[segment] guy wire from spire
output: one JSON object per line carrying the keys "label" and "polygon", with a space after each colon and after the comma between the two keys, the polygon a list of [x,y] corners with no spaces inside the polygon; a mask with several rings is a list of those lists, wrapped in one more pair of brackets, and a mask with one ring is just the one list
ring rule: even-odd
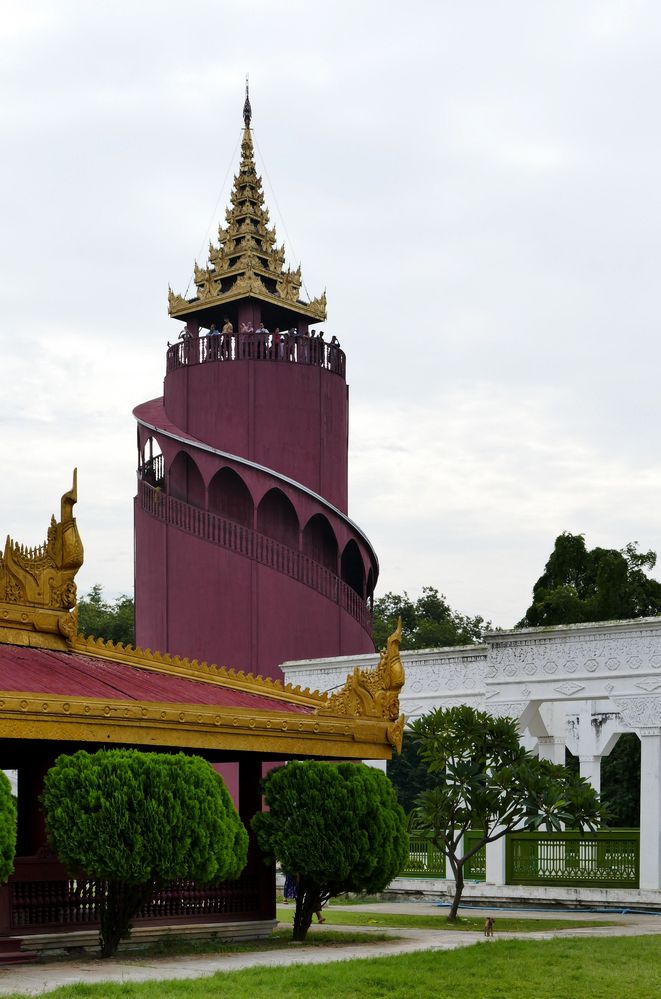
{"label": "guy wire from spire", "polygon": [[[260,160],[271,191],[274,203],[280,217],[285,234],[290,248],[294,258],[295,266],[299,266],[300,262],[294,248],[292,239],[289,234],[283,214],[279,206],[273,185],[267,170],[266,163],[253,130],[253,134],[254,144],[259,154]],[[311,297],[303,279],[301,277],[301,284],[309,300]]]}
{"label": "guy wire from spire", "polygon": [[[195,260],[196,265],[201,255],[205,250],[210,231],[217,218],[218,207],[223,196],[229,175],[235,162],[236,153],[242,138],[243,133],[241,129],[230,158],[225,176],[222,183],[210,220],[206,228],[205,234],[202,245]],[[187,297],[195,273],[194,268],[190,275],[186,290],[183,297]]]}

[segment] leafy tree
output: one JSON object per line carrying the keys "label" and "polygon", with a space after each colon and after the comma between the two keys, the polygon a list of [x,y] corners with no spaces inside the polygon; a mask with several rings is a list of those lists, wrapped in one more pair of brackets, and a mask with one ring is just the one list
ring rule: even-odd
{"label": "leafy tree", "polygon": [[652,570],[656,563],[656,555],[653,551],[639,552],[637,542],[630,543],[620,550],[599,548],[587,549],[584,536],[565,532],[558,537],[543,574],[533,586],[533,602],[518,626],[542,626],[634,618],[661,614],[661,583],[647,576],[644,570]]}
{"label": "leafy tree", "polygon": [[374,892],[382,890],[402,869],[409,852],[404,813],[398,804],[391,784],[382,772],[362,764],[308,761],[290,763],[269,773],[263,784],[264,796],[269,810],[255,815],[252,821],[259,845],[268,859],[277,858],[284,871],[298,875],[298,892],[294,919],[293,940],[305,940],[313,915],[328,899],[346,892]]}
{"label": "leafy tree", "polygon": [[[413,737],[419,744],[419,754],[436,780],[436,786],[419,794],[414,815],[415,831],[429,837],[437,848],[446,855],[455,879],[455,894],[448,919],[456,920],[464,885],[464,868],[466,861],[486,845],[499,839],[514,828],[558,830],[565,826],[594,829],[602,814],[597,794],[587,782],[563,766],[538,759],[520,745],[516,722],[508,718],[497,718],[468,706],[437,709],[411,725]],[[470,829],[480,830],[482,835],[467,852],[460,849],[464,834]]]}
{"label": "leafy tree", "polygon": [[17,805],[11,789],[11,784],[5,773],[0,770],[0,883],[6,882],[13,869],[16,848],[17,828]]}
{"label": "leafy tree", "polygon": [[103,596],[103,590],[101,584],[95,584],[90,591],[78,601],[78,629],[81,634],[101,638],[126,645],[134,645],[134,599],[127,595],[121,595],[112,603],[106,601]]}
{"label": "leafy tree", "polygon": [[638,736],[633,733],[623,733],[610,754],[601,760],[601,797],[607,809],[609,825],[618,828],[637,828],[640,823],[640,780],[641,746]]}
{"label": "leafy tree", "polygon": [[392,757],[387,763],[387,776],[391,780],[400,804],[408,815],[413,810],[417,796],[421,791],[431,789],[436,783],[435,779],[428,771],[425,765],[418,755],[418,746],[407,730],[404,736],[401,753]]}
{"label": "leafy tree", "polygon": [[117,749],[90,754],[84,751],[60,756],[45,777],[43,798],[48,836],[61,861],[74,876],[85,875],[108,883],[100,895],[101,957],[113,956],[121,938],[130,932],[130,920],[160,886],[182,877],[206,884],[238,877],[246,863],[248,836],[221,778],[205,760],[196,756],[160,754]]}
{"label": "leafy tree", "polygon": [[422,594],[414,603],[405,591],[402,595],[390,592],[375,601],[373,615],[373,635],[376,649],[383,647],[396,626],[398,617],[402,618],[402,637],[400,648],[405,649],[430,648],[474,643],[481,641],[483,630],[491,626],[481,616],[469,617],[452,610],[443,595],[439,594],[435,587],[423,587]]}

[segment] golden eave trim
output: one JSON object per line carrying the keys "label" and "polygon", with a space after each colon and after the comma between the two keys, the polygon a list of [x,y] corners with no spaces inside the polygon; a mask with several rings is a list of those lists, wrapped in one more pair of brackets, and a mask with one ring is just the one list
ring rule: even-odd
{"label": "golden eave trim", "polygon": [[390,758],[393,741],[388,725],[375,719],[342,718],[276,711],[270,712],[213,705],[72,697],[31,692],[0,691],[0,738],[134,743],[144,745],[172,745],[193,748],[250,750],[290,755],[319,755],[358,758]]}
{"label": "golden eave trim", "polygon": [[[186,304],[169,309],[169,313],[172,318],[184,317],[190,313],[202,311],[230,302],[248,298],[252,298],[276,305],[291,312],[307,316],[318,322],[326,321],[326,313],[312,308],[308,305],[298,302],[290,302],[275,295],[257,291],[239,291],[235,293],[231,289],[220,295],[200,300],[187,300]],[[273,273],[268,276],[273,277]]]}

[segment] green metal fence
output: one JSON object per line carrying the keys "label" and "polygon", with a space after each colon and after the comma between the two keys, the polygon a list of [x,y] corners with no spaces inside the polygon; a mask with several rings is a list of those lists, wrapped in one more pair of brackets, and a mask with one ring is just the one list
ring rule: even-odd
{"label": "green metal fence", "polygon": [[446,863],[444,854],[438,851],[429,840],[419,837],[409,836],[409,856],[406,866],[400,873],[400,877],[414,877],[445,878]]}
{"label": "green metal fence", "polygon": [[567,832],[553,833],[513,832],[506,837],[506,884],[605,887],[639,887],[639,829],[622,830],[598,831],[594,833]]}
{"label": "green metal fence", "polygon": [[[506,883],[513,885],[544,885],[590,887],[639,887],[639,829],[623,829],[590,833],[570,832],[551,833],[515,832],[506,836]],[[444,856],[426,838],[411,836],[408,861],[400,877],[441,878],[452,877]],[[467,881],[484,881],[486,877],[486,851],[483,847],[465,865],[464,876]],[[465,836],[465,849],[469,851],[482,834],[479,830],[471,830]]]}
{"label": "green metal fence", "polygon": [[[468,860],[464,866],[464,876],[465,880],[482,881],[486,880],[486,847],[482,847]],[[464,854],[473,848],[477,841],[482,838],[483,832],[479,830],[470,830],[465,834],[464,841]]]}

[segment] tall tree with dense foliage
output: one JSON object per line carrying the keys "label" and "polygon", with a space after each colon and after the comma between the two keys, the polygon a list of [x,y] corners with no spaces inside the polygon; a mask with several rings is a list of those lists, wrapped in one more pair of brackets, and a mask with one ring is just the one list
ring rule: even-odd
{"label": "tall tree with dense foliage", "polygon": [[542,626],[636,618],[661,614],[661,583],[649,577],[644,570],[652,570],[656,563],[656,552],[639,553],[636,541],[619,550],[599,548],[587,549],[583,535],[575,535],[565,532],[556,539],[554,548],[546,564],[545,571],[533,586],[533,600],[519,626]]}
{"label": "tall tree with dense foliage", "polygon": [[387,593],[375,601],[373,616],[373,637],[377,650],[385,645],[388,637],[396,627],[398,618],[402,618],[402,632],[401,649],[417,649],[469,644],[481,641],[483,631],[491,626],[481,616],[469,617],[452,610],[443,595],[434,586],[423,587],[422,596],[413,602],[405,591],[403,594]]}
{"label": "tall tree with dense foliage", "polygon": [[113,956],[122,938],[130,933],[130,920],[158,888],[176,879],[191,879],[202,884],[237,878],[247,862],[248,835],[221,778],[205,760],[194,755],[145,753],[132,750],[103,750],[92,755],[84,751],[59,757],[45,778],[43,802],[49,839],[62,863],[75,876],[84,875],[107,883],[106,890],[100,890],[101,957]]}
{"label": "tall tree with dense foliage", "polygon": [[6,882],[13,869],[16,848],[17,828],[17,810],[16,801],[12,793],[10,782],[5,773],[0,770],[0,883]]}
{"label": "tall tree with dense foliage", "polygon": [[134,599],[126,594],[122,595],[113,602],[109,602],[104,599],[102,586],[96,583],[90,591],[78,600],[78,631],[85,636],[92,636],[127,645],[134,645]]}
{"label": "tall tree with dense foliage", "polygon": [[277,859],[284,871],[298,876],[298,889],[294,919],[293,940],[304,941],[314,912],[330,899],[345,892],[376,892],[382,890],[401,870],[409,853],[404,813],[386,776],[380,771],[362,764],[309,762],[294,762],[272,771],[264,781],[264,797],[268,810],[254,816],[252,823],[260,847],[267,859]]}
{"label": "tall tree with dense foliage", "polygon": [[[499,839],[515,828],[559,830],[566,824],[574,828],[595,828],[602,814],[597,793],[586,781],[562,766],[538,759],[520,745],[516,722],[508,718],[497,718],[468,706],[437,710],[415,721],[411,727],[412,738],[419,743],[419,753],[436,782],[435,788],[420,792],[413,815],[415,831],[428,837],[447,858],[455,880],[455,893],[449,916],[450,921],[456,920],[464,885],[465,862],[486,845]],[[469,850],[463,849],[464,835],[469,829],[482,831]]]}
{"label": "tall tree with dense foliage", "polygon": [[[637,542],[629,543],[619,550],[599,548],[587,549],[584,536],[565,532],[557,538],[544,572],[533,587],[533,602],[518,626],[545,626],[636,618],[661,614],[661,584],[646,574],[655,567],[657,557],[654,551],[639,552]],[[602,762],[602,799],[607,804],[610,823],[617,826],[638,826],[639,819],[640,742],[634,734],[622,735],[611,752]]]}

